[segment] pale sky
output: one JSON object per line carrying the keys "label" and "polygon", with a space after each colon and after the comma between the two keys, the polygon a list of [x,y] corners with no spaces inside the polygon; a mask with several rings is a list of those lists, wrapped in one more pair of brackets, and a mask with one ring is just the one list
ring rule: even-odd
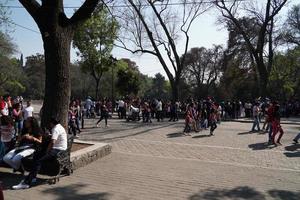
{"label": "pale sky", "polygon": [[[200,16],[194,23],[190,31],[190,42],[189,47],[202,47],[211,48],[214,44],[218,45],[222,45],[226,46],[227,36],[227,31],[221,28],[221,26],[216,24],[216,19],[218,14],[218,11],[214,9]],[[15,56],[20,56],[20,52],[24,53],[24,57],[32,55],[39,53],[43,54],[43,46],[40,34],[21,28],[17,26],[14,26],[14,31],[10,34],[13,40],[18,47],[19,53]],[[122,50],[118,48],[114,48],[112,53],[114,57],[119,58],[129,58],[137,63],[141,72],[148,75],[152,76],[159,72],[165,75],[165,74],[160,64],[155,57],[148,55],[139,56],[133,55],[129,52]],[[38,32],[38,28],[33,20],[26,10],[22,8],[17,8],[15,9],[11,9],[11,17],[12,21],[18,24],[29,28]],[[79,6],[82,1],[80,0],[65,0],[65,6]],[[17,6],[22,6],[17,0],[9,0],[8,5]],[[77,59],[74,49],[71,53],[71,58],[72,62],[76,61]],[[73,9],[67,9],[66,14],[70,16],[73,12]],[[299,1],[298,0],[291,0],[290,3],[295,4]],[[282,12],[285,14],[287,9]],[[0,0],[1,1],[7,1],[5,0]]]}

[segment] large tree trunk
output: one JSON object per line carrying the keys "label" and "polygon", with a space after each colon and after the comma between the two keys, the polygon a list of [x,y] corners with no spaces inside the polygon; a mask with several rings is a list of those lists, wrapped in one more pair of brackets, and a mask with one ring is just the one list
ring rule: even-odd
{"label": "large tree trunk", "polygon": [[98,102],[99,98],[99,91],[100,79],[95,78],[95,84],[96,82],[95,91],[95,98]]}
{"label": "large tree trunk", "polygon": [[70,47],[73,35],[72,29],[65,29],[61,28],[61,29],[56,31],[56,32],[43,37],[44,43],[45,58],[46,72],[45,93],[43,109],[42,118],[42,128],[48,125],[50,118],[54,117],[55,118],[60,121],[61,124],[67,127],[67,121],[68,109],[70,98]]}
{"label": "large tree trunk", "polygon": [[263,59],[256,61],[257,69],[258,73],[259,89],[259,93],[261,97],[266,97],[268,94],[267,88],[269,80],[269,74],[264,63]]}
{"label": "large tree trunk", "polygon": [[171,85],[172,93],[172,102],[174,103],[178,101],[179,99],[179,81],[170,81]]}
{"label": "large tree trunk", "polygon": [[86,0],[80,8],[75,12],[71,18],[67,18],[64,12],[63,5],[63,0],[44,0],[40,1],[34,0],[19,0],[36,22],[40,30],[44,43],[46,74],[45,93],[42,117],[42,127],[46,127],[52,117],[56,118],[63,125],[67,128],[67,118],[70,95],[70,48],[74,30],[79,23],[89,18],[100,0]]}

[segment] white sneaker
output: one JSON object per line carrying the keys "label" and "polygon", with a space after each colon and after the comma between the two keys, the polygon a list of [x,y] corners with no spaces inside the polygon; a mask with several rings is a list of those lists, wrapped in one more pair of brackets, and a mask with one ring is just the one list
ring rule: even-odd
{"label": "white sneaker", "polygon": [[24,181],[22,181],[17,185],[13,186],[12,189],[17,190],[24,189],[28,189],[30,186],[29,185],[24,183]]}

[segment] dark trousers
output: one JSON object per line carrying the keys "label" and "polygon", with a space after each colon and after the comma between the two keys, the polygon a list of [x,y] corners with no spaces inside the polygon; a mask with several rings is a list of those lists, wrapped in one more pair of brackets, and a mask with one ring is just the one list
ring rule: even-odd
{"label": "dark trousers", "polygon": [[210,125],[211,126],[210,130],[210,134],[211,132],[212,134],[217,127],[217,125],[215,121],[212,121]]}
{"label": "dark trousers", "polygon": [[156,114],[157,116],[156,117],[158,122],[163,120],[163,112],[161,111],[157,111]]}
{"label": "dark trousers", "polygon": [[104,118],[105,122],[105,125],[107,125],[108,115],[101,115],[101,116],[97,123],[98,125]]}
{"label": "dark trousers", "polygon": [[29,185],[31,185],[33,179],[36,178],[37,175],[41,168],[43,162],[50,160],[52,160],[56,158],[58,153],[62,150],[53,149],[51,150],[42,157],[36,160],[34,164],[33,168],[26,178],[24,182]]}

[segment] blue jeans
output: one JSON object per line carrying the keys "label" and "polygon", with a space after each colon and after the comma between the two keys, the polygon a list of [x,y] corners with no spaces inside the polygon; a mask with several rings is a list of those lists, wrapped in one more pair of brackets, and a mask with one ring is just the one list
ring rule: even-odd
{"label": "blue jeans", "polygon": [[298,133],[298,135],[293,139],[297,141],[300,139],[300,133]]}
{"label": "blue jeans", "polygon": [[257,130],[260,131],[259,121],[259,117],[258,116],[254,116],[253,126],[252,127],[252,131],[255,131],[255,127],[257,127]]}
{"label": "blue jeans", "polygon": [[23,121],[22,120],[20,121],[15,121],[15,131],[16,133],[14,134],[19,135],[20,135],[22,131],[23,127]]}

